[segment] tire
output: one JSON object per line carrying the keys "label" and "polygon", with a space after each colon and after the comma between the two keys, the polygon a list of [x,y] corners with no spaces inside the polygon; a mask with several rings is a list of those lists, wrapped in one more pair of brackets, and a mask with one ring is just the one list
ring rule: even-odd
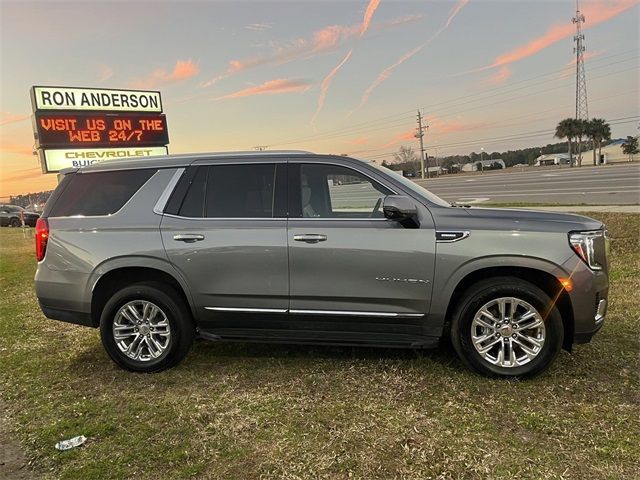
{"label": "tire", "polygon": [[[114,293],[107,302],[101,314],[100,325],[101,340],[106,351],[113,361],[123,369],[136,372],[157,372],[170,368],[180,362],[187,354],[193,342],[195,331],[189,310],[176,291],[165,284],[153,282],[144,282],[128,286]],[[116,328],[121,336],[116,340]],[[124,350],[130,346],[128,355]]]}
{"label": "tire", "polygon": [[535,285],[515,277],[495,277],[478,282],[466,291],[453,316],[451,326],[451,341],[459,357],[467,367],[486,376],[495,377],[532,377],[545,371],[553,362],[562,346],[564,331],[561,316],[550,297],[542,290]]}
{"label": "tire", "polygon": [[23,226],[20,220],[16,218],[12,218],[10,221],[10,226],[16,228]]}

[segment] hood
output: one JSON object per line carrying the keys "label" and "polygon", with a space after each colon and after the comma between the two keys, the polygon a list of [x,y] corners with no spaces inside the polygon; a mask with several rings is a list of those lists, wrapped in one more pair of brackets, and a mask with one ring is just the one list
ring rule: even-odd
{"label": "hood", "polygon": [[507,209],[474,207],[466,210],[469,215],[475,219],[490,222],[497,222],[502,224],[509,223],[512,228],[520,230],[537,230],[542,225],[546,226],[545,230],[556,229],[565,231],[580,230],[596,230],[603,227],[602,222],[585,216],[574,214],[557,212],[517,209]]}

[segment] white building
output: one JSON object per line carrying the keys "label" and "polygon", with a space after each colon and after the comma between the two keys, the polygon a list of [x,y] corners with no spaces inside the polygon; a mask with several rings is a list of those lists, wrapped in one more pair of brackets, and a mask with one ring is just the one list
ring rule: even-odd
{"label": "white building", "polygon": [[[602,164],[626,162],[629,162],[629,156],[624,154],[622,150],[622,145],[625,140],[623,139],[619,139],[612,142],[608,145],[602,147],[600,160],[596,160],[598,164]],[[582,164],[585,165],[585,164],[589,165],[593,164],[593,150],[591,149],[582,153]],[[596,157],[598,157],[598,150],[596,146]]]}
{"label": "white building", "polygon": [[[562,153],[556,153],[554,154],[547,154],[538,156],[534,165],[535,166],[560,165],[570,165],[570,158],[568,154]],[[574,165],[576,161],[574,157]],[[583,157],[584,160],[584,154]]]}
{"label": "white building", "polygon": [[488,159],[480,161],[480,160],[467,163],[462,166],[462,171],[467,172],[478,171],[478,164],[481,163],[482,165],[482,169],[489,170],[494,163],[500,164],[502,169],[506,168],[505,162],[501,159]]}

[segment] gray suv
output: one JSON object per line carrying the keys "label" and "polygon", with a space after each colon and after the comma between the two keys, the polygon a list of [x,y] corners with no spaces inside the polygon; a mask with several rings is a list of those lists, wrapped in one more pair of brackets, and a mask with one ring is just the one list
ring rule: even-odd
{"label": "gray suv", "polygon": [[607,237],[603,223],[586,217],[560,213],[459,207],[450,205],[409,180],[385,168],[351,158],[292,151],[181,155],[100,163],[78,170],[68,170],[52,195],[36,228],[37,273],[34,280],[40,305],[46,317],[100,329],[104,349],[119,366],[132,371],[152,372],[171,367],[185,357],[196,335],[210,340],[421,348],[437,347],[440,339],[448,337],[465,365],[485,375],[519,377],[536,375],[549,367],[562,346],[569,351],[574,343],[588,342],[604,323],[608,290]]}

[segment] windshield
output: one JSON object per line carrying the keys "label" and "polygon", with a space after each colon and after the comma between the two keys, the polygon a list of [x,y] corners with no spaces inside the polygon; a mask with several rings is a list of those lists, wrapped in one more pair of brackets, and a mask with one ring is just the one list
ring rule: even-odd
{"label": "windshield", "polygon": [[371,162],[366,162],[370,165],[384,172],[385,174],[390,175],[397,181],[410,190],[426,198],[431,202],[437,205],[449,207],[452,205],[436,195],[414,182],[406,178],[394,171],[390,169]]}

